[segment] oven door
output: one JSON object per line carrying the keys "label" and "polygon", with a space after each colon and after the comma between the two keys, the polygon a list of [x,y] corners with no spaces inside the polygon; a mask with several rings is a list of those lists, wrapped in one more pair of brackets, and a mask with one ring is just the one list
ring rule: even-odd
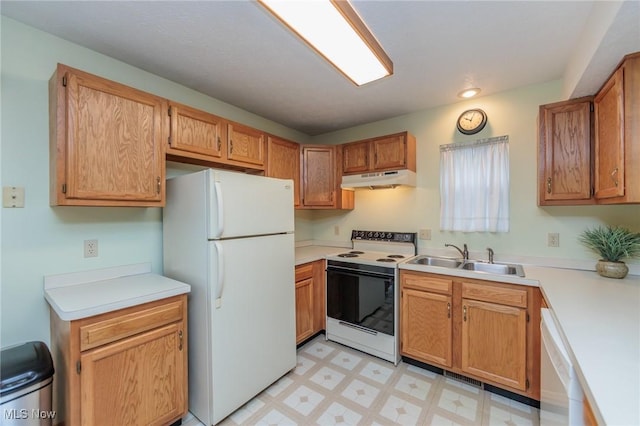
{"label": "oven door", "polygon": [[363,328],[392,336],[394,335],[394,283],[395,269],[357,264],[352,264],[348,262],[328,261],[327,271],[327,316],[341,322],[345,322]]}

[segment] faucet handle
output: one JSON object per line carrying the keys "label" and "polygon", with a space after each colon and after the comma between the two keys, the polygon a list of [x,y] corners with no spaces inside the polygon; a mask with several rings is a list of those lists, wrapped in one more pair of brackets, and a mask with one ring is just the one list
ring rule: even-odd
{"label": "faucet handle", "polygon": [[492,248],[488,247],[487,246],[488,256],[488,262],[491,264],[495,263],[494,262],[494,252]]}

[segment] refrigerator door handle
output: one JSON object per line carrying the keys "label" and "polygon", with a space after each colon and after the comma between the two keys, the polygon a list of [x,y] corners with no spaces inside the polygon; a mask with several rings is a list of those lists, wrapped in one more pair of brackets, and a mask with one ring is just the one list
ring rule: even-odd
{"label": "refrigerator door handle", "polygon": [[217,210],[217,235],[213,238],[220,238],[224,231],[224,213],[223,202],[222,187],[221,182],[215,180],[214,184]]}
{"label": "refrigerator door handle", "polygon": [[222,245],[218,242],[213,242],[216,248],[217,258],[217,272],[216,289],[214,301],[215,301],[215,308],[218,309],[221,307],[222,302],[222,298],[224,287],[224,272],[223,249]]}

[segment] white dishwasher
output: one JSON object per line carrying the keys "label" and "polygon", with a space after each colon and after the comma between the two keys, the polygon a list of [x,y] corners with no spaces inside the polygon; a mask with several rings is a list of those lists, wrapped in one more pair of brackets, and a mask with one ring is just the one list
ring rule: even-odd
{"label": "white dishwasher", "polygon": [[575,371],[562,341],[552,314],[549,309],[541,309],[541,385],[540,426],[571,425],[583,425],[583,392],[577,379]]}

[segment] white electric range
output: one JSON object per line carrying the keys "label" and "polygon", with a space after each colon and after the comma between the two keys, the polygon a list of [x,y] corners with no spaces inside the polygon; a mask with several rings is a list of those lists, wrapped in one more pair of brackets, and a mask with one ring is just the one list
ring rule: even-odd
{"label": "white electric range", "polygon": [[328,339],[350,346],[397,364],[400,359],[398,332],[399,291],[398,284],[398,263],[416,255],[416,233],[370,231],[352,230],[352,249],[327,257],[327,316],[326,335]]}

